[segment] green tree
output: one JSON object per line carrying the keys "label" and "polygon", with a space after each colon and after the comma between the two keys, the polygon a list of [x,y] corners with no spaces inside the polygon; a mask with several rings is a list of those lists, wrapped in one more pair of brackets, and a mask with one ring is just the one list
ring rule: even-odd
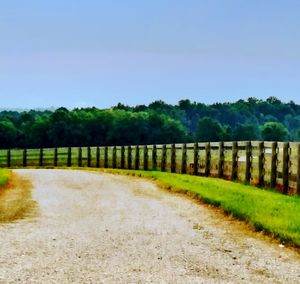
{"label": "green tree", "polygon": [[126,144],[167,143],[191,141],[197,138],[201,141],[238,140],[252,140],[261,138],[260,131],[264,131],[264,140],[285,140],[289,139],[300,140],[298,133],[300,126],[300,106],[293,102],[284,103],[275,97],[271,97],[266,100],[251,98],[247,100],[240,100],[234,103],[217,103],[210,105],[188,100],[181,100],[175,105],[168,104],[162,101],[156,101],[148,105],[142,105],[133,107],[124,105],[120,103],[116,106],[109,109],[85,108],[71,110],[60,108],[56,110],[6,111],[0,112],[0,147],[18,148],[31,147],[76,146]]}
{"label": "green tree", "polygon": [[296,136],[297,141],[300,141],[300,128],[296,133],[297,137]]}
{"label": "green tree", "polygon": [[196,137],[197,141],[204,142],[223,141],[225,132],[223,126],[216,120],[209,117],[205,117],[201,119],[200,119],[198,123],[198,129],[197,127]]}
{"label": "green tree", "polygon": [[259,130],[257,126],[253,124],[239,124],[234,130],[234,132],[233,136],[234,140],[241,141],[257,140],[259,137]]}
{"label": "green tree", "polygon": [[226,126],[225,128],[224,126],[224,130],[223,139],[221,140],[226,141],[232,141],[233,138],[232,129],[230,126]]}
{"label": "green tree", "polygon": [[51,147],[52,145],[49,140],[48,132],[51,125],[49,122],[49,118],[46,116],[42,116],[37,118],[31,126],[31,127],[26,137],[27,137],[26,145],[30,147]]}
{"label": "green tree", "polygon": [[282,124],[277,122],[266,122],[261,128],[262,138],[263,140],[268,141],[285,141],[289,139],[289,132],[287,128]]}
{"label": "green tree", "polygon": [[0,147],[3,148],[12,148],[16,145],[15,141],[18,135],[18,131],[15,127],[13,123],[10,121],[5,120],[0,122]]}
{"label": "green tree", "polygon": [[70,112],[65,108],[58,108],[49,118],[49,123],[48,136],[52,146],[58,147],[61,146],[68,146],[73,143],[72,134],[72,113]]}
{"label": "green tree", "polygon": [[163,114],[159,114],[155,112],[152,112],[147,115],[147,119],[146,138],[145,142],[150,144],[159,143],[166,143],[185,142],[187,138],[187,133],[186,129],[180,121],[174,119],[167,116]]}

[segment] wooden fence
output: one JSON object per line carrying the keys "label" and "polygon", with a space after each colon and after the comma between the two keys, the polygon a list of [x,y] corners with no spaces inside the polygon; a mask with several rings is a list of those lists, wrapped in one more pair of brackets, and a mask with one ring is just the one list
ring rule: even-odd
{"label": "wooden fence", "polygon": [[300,143],[263,142],[257,141],[245,142],[227,142],[182,144],[152,145],[89,147],[77,147],[46,149],[24,149],[0,150],[0,167],[17,168],[22,167],[70,167],[74,166],[83,167],[133,169],[166,171],[177,173],[217,177],[237,181],[241,181],[261,187],[273,188],[285,194],[300,194]]}

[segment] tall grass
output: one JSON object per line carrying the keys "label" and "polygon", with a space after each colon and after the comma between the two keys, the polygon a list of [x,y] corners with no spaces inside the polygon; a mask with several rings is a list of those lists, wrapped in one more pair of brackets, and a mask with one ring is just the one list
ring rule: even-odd
{"label": "tall grass", "polygon": [[21,179],[20,177],[12,173],[11,171],[2,169],[4,170],[0,170],[0,223],[9,222],[24,218],[31,214],[35,211],[36,207],[36,201],[32,200],[31,193],[31,184],[29,181]]}
{"label": "tall grass", "polygon": [[293,196],[286,196],[275,192],[259,189],[254,187],[219,179],[216,179],[186,175],[165,173],[161,172],[154,172],[119,170],[106,170],[106,172],[124,174],[135,175],[156,180],[162,185],[174,191],[190,192],[197,196],[202,201],[221,208],[227,213],[237,218],[245,221],[257,230],[265,232],[286,243],[293,244],[300,247],[300,198]]}
{"label": "tall grass", "polygon": [[11,171],[10,171],[6,169],[0,169],[0,189],[1,191],[1,187],[2,187],[7,184],[10,174],[11,176]]}

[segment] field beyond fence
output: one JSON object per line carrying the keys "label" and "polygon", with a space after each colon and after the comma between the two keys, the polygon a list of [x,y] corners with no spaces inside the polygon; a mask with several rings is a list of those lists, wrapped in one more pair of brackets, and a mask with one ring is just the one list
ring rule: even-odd
{"label": "field beyond fence", "polygon": [[257,141],[249,142],[228,142],[181,144],[155,145],[120,146],[90,147],[76,147],[45,149],[20,149],[0,150],[0,167],[5,168],[46,167],[76,167],[113,168],[143,170],[156,170],[177,173],[217,177],[236,181],[240,181],[262,187],[267,187],[275,189],[285,194],[300,194],[300,143],[263,142]]}

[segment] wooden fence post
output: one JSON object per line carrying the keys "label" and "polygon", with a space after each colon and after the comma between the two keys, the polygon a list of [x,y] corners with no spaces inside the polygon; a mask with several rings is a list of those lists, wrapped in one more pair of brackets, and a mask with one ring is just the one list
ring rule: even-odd
{"label": "wooden fence post", "polygon": [[143,166],[144,170],[147,171],[148,169],[148,148],[146,144],[144,147],[144,151]]}
{"label": "wooden fence post", "polygon": [[219,144],[219,154],[218,171],[218,176],[219,178],[223,178],[224,176],[224,163],[225,159],[224,152],[224,142],[221,141]]}
{"label": "wooden fence post", "polygon": [[248,185],[251,181],[251,177],[252,161],[252,146],[250,141],[249,141],[247,142],[246,143],[246,161],[245,176],[245,180]]}
{"label": "wooden fence post", "polygon": [[100,168],[100,147],[97,147],[96,150],[96,167],[99,168]]}
{"label": "wooden fence post", "polygon": [[115,145],[113,148],[113,152],[112,159],[113,159],[112,163],[112,167],[113,169],[117,168],[117,149]]}
{"label": "wooden fence post", "polygon": [[181,172],[182,174],[186,174],[187,172],[187,145],[184,143],[182,146],[182,157],[181,168]]}
{"label": "wooden fence post", "polygon": [[125,147],[123,146],[121,146],[121,156],[120,167],[121,169],[125,169]]}
{"label": "wooden fence post", "polygon": [[153,145],[152,154],[152,170],[155,171],[157,170],[157,149],[156,145]]}
{"label": "wooden fence post", "polygon": [[297,195],[300,195],[300,143],[298,143],[297,148],[297,161],[298,159],[297,170]]}
{"label": "wooden fence post", "polygon": [[282,170],[283,178],[283,193],[286,194],[288,193],[289,187],[289,180],[290,162],[290,155],[289,150],[290,152],[289,143],[287,142],[283,144],[283,172]]}
{"label": "wooden fence post", "polygon": [[70,147],[68,147],[68,151],[67,162],[67,167],[71,167],[72,165],[72,148]]}
{"label": "wooden fence post", "polygon": [[80,146],[78,149],[78,167],[82,167],[82,149]]}
{"label": "wooden fence post", "polygon": [[167,149],[165,143],[162,148],[162,152],[161,163],[161,171],[166,171],[166,165],[167,153]]}
{"label": "wooden fence post", "polygon": [[127,151],[127,167],[129,170],[132,169],[132,150],[131,146],[128,146]]}
{"label": "wooden fence post", "polygon": [[104,168],[108,168],[108,148],[106,145],[104,148]]}
{"label": "wooden fence post", "polygon": [[[282,168],[283,186],[283,194],[289,194],[289,182],[291,166],[291,150],[290,143],[287,142],[283,144],[283,164]],[[277,186],[278,156],[278,142],[272,142],[271,147],[271,162],[270,185],[273,189]],[[265,146],[264,142],[259,142],[258,147],[258,185],[262,188],[265,184]],[[245,171],[245,182],[250,183],[252,177],[253,149],[252,144],[249,140],[245,145],[246,152],[245,161],[246,166]],[[232,142],[232,168],[231,179],[235,181],[238,177],[238,142]],[[211,144],[206,142],[205,149],[205,176],[210,176],[211,170]],[[224,142],[220,142],[219,147],[218,176],[221,178],[224,174],[224,156],[225,151]],[[187,173],[187,144],[183,143],[182,147],[181,174]],[[297,145],[297,180],[296,193],[300,196],[300,142]],[[198,175],[199,157],[199,148],[198,143],[194,143],[194,165],[193,174]],[[176,144],[171,144],[171,172],[175,173],[177,169],[176,164]],[[149,170],[149,150],[147,145],[143,145],[143,170]],[[162,145],[161,167],[161,171],[166,171],[167,161],[167,144]],[[135,149],[135,162],[134,167],[137,171],[140,167],[140,147],[137,145]],[[153,144],[152,155],[152,170],[156,170],[157,166],[157,147]],[[117,168],[117,146],[112,147],[112,168]],[[39,148],[39,167],[43,167],[45,164],[44,148]],[[22,164],[24,168],[28,166],[28,150],[26,148],[21,152],[23,157]],[[67,152],[67,166],[72,167],[72,147],[68,147]],[[121,145],[121,155],[120,168],[125,168],[125,147]],[[128,146],[128,169],[132,169],[132,151],[131,146]],[[8,168],[11,167],[12,153],[10,149],[7,150],[6,164]],[[87,147],[87,166],[91,167],[92,156],[90,147]],[[104,147],[104,167],[108,168],[108,147]],[[96,147],[96,167],[100,167],[100,147]],[[78,166],[82,168],[82,148],[78,147]],[[58,167],[58,148],[54,148],[54,167]]]}
{"label": "wooden fence post", "polygon": [[193,175],[198,175],[199,159],[199,152],[198,143],[196,143],[198,142],[194,143],[194,162]]}
{"label": "wooden fence post", "polygon": [[58,149],[56,148],[54,148],[54,167],[57,167],[58,165]]}
{"label": "wooden fence post", "polygon": [[87,147],[87,167],[91,167],[91,148],[89,147]]}
{"label": "wooden fence post", "polygon": [[232,167],[231,180],[234,181],[238,179],[238,144],[235,140],[233,143],[232,141]]}
{"label": "wooden fence post", "polygon": [[42,167],[43,165],[43,150],[44,149],[40,148],[39,161],[39,167]]}
{"label": "wooden fence post", "polygon": [[205,150],[206,154],[205,159],[205,175],[206,177],[210,176],[211,162],[211,150],[210,143],[206,143]]}
{"label": "wooden fence post", "polygon": [[175,173],[176,171],[176,148],[175,144],[172,144],[171,147],[171,173]]}
{"label": "wooden fence post", "polygon": [[139,146],[137,145],[136,144],[135,151],[135,170],[139,170],[140,160],[139,150]]}
{"label": "wooden fence post", "polygon": [[277,142],[273,142],[272,144],[271,163],[271,169],[270,186],[272,188],[276,188],[277,182],[277,174],[278,156],[278,144]]}
{"label": "wooden fence post", "polygon": [[258,151],[259,151],[258,156],[258,185],[261,187],[263,187],[265,183],[264,179],[265,173],[265,168],[264,170],[265,162],[265,155],[264,142],[259,142]]}
{"label": "wooden fence post", "polygon": [[11,166],[11,150],[9,150],[11,149],[7,150],[7,167],[10,168]]}
{"label": "wooden fence post", "polygon": [[23,167],[27,167],[27,149],[24,149],[23,152],[23,164],[22,162]]}

